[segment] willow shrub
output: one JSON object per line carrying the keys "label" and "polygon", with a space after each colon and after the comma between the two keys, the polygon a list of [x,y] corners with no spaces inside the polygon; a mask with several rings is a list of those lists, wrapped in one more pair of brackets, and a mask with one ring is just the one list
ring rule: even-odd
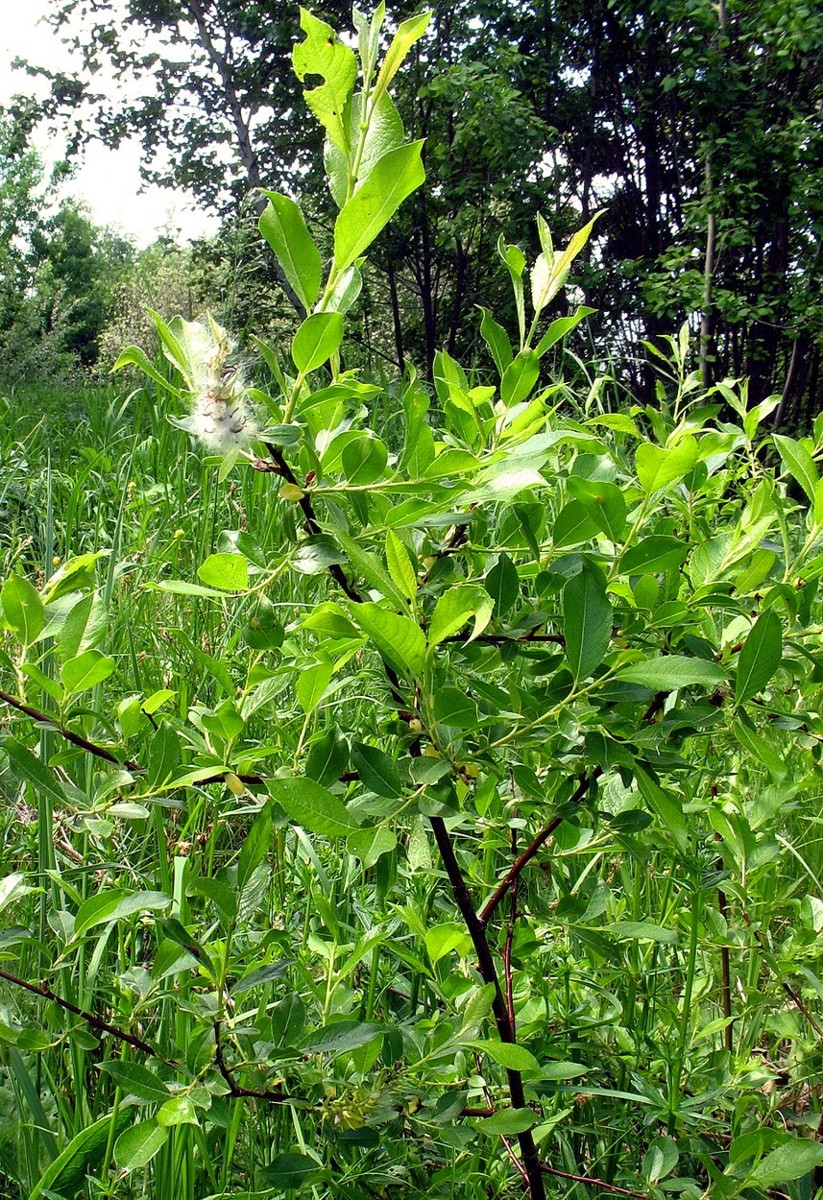
{"label": "willow shrub", "polygon": [[706,395],[688,365],[688,331],[669,342],[657,406],[610,412],[546,375],[550,352],[588,313],[549,318],[593,223],[559,251],[538,217],[542,253],[530,266],[515,244],[498,248],[514,289],[516,328],[480,312],[489,368],[472,377],[444,351],[435,360],[434,396],[413,372],[380,388],[346,367],[347,312],[359,292],[363,255],[403,200],[424,182],[420,142],[407,142],[388,87],[428,17],[402,23],[380,62],[381,6],[371,23],[356,15],[358,53],[306,11],[294,60],[310,108],[325,128],[329,188],[339,210],[327,263],[293,198],[271,192],[259,225],[305,313],[289,352],[258,343],[276,388],[249,387],[228,334],[214,322],[155,321],[170,371],[131,348],[120,359],[151,374],[170,415],[211,451],[224,488],[243,470],[270,477],[269,505],[219,535],[192,578],[154,580],[154,619],[162,629],[171,602],[211,614],[209,638],[170,638],[162,688],[141,692],[139,657],[108,641],[114,615],[129,604],[91,551],[64,563],[41,587],[15,573],[3,585],[6,797],[38,815],[29,857],[3,880],[3,1060],[22,1115],[15,1166],[21,1196],[277,1196],[310,1188],[314,1195],[481,1195],[623,1188],[641,1196],[758,1195],[777,1184],[802,1194],[823,1154],[799,1103],[787,1130],[785,1072],[799,1095],[817,1050],[815,937],[823,921],[813,859],[794,844],[819,794],[820,580],[823,564],[822,422],[801,441],[763,431],[772,401],[747,411],[744,388],[723,383]]}

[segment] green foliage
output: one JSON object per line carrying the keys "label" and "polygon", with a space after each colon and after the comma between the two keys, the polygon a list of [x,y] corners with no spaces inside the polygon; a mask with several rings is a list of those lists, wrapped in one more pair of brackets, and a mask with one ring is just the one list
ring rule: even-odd
{"label": "green foliage", "polygon": [[[355,1199],[401,1186],[409,1196],[566,1195],[573,1184],[646,1196],[764,1197],[772,1187],[808,1187],[818,1166],[820,1018],[820,578],[823,573],[822,424],[805,440],[763,432],[768,411],[727,380],[708,390],[688,367],[688,328],[666,343],[658,403],[611,411],[548,375],[547,353],[586,313],[552,320],[548,305],[575,270],[593,223],[557,251],[541,217],[533,256],[501,240],[500,265],[513,291],[510,320],[485,308],[478,326],[490,357],[478,379],[446,348],[435,356],[433,397],[416,378],[366,383],[349,361],[350,303],[366,252],[422,177],[419,141],[407,141],[385,90],[424,29],[423,17],[401,25],[380,62],[381,7],[370,22],[357,14],[357,54],[307,12],[295,60],[322,128],[336,217],[328,255],[293,199],[270,192],[260,228],[307,313],[281,346],[259,343],[267,387],[250,387],[228,332],[214,320],[154,319],[161,352],[126,348],[119,364],[145,367],[150,383],[129,409],[87,401],[88,445],[64,444],[65,459],[42,478],[44,523],[24,509],[4,530],[0,698],[9,716],[0,762],[6,821],[2,855],[0,1164],[10,1196],[273,1197],[293,1192]],[[39,435],[15,422],[4,459],[4,503],[26,482]],[[191,449],[181,426],[210,450]]]}

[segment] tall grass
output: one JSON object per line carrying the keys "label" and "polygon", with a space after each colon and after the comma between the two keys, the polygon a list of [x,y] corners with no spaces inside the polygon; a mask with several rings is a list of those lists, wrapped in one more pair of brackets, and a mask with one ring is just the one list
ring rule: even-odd
{"label": "tall grass", "polygon": [[[558,830],[552,870],[533,884],[532,910],[543,914],[532,931],[515,929],[512,945],[521,1033],[531,1033],[558,1070],[542,1087],[549,1122],[562,1120],[552,1156],[556,1167],[611,1181],[642,1175],[643,1150],[659,1128],[679,1137],[696,1169],[708,1171],[755,1113],[801,1124],[819,1106],[821,959],[818,943],[823,849],[819,795],[767,786],[754,768],[728,784],[740,824],[685,877],[674,877],[669,856],[641,838],[601,836],[567,822]],[[168,422],[150,392],[100,388],[69,393],[36,387],[6,396],[0,442],[0,569],[43,581],[70,555],[102,550],[100,604],[117,675],[71,713],[71,725],[102,741],[118,738],[111,697],[172,692],[164,710],[181,725],[191,709],[248,691],[250,669],[266,669],[274,683],[255,720],[275,764],[289,761],[296,748],[289,720],[299,711],[289,681],[243,645],[237,608],[156,589],[164,578],[191,579],[225,532],[252,526],[262,545],[275,548],[282,535],[269,477],[246,470],[218,488],[215,471]],[[22,1200],[73,1136],[113,1112],[93,1180],[77,1184],[80,1196],[188,1200],[267,1189],[267,1168],[280,1151],[315,1152],[318,1130],[333,1134],[334,1188],[313,1188],[315,1197],[402,1194],[465,1198],[512,1194],[511,1178],[406,1096],[394,1127],[419,1138],[413,1154],[403,1136],[376,1139],[317,1085],[318,1106],[311,1112],[213,1093],[207,1123],[180,1123],[150,1166],[122,1179],[112,1159],[118,1113],[134,1101],[101,1069],[101,1036],[78,1018],[66,1033],[66,1014],[32,995],[0,983],[0,1025],[40,1025],[42,1036],[0,1039],[0,1195]],[[219,884],[235,861],[258,805],[253,795],[235,796],[221,784],[189,791],[142,814],[111,817],[111,772],[67,749],[44,727],[39,752],[71,781],[75,803],[63,808],[0,772],[0,879],[22,869],[31,890],[5,913],[0,953],[28,981],[52,969],[63,1000],[145,1034],[167,1062],[186,1046],[189,1071],[197,1078],[211,1051],[189,1039],[204,1001],[193,975],[149,976],[157,946],[140,920],[120,923],[64,955],[67,915],[103,883],[169,892],[177,921],[210,908],[219,929]],[[429,970],[423,956],[423,931],[454,913],[428,875],[383,859],[371,869],[290,829],[277,830],[272,868],[257,877],[236,935],[246,967],[283,958],[286,1000],[271,1005],[272,1040],[289,1021],[319,1026],[336,1013],[389,1018],[401,1028],[426,1005],[436,1017],[461,991],[470,968],[450,955]],[[379,737],[367,681],[354,674],[345,692],[330,695],[319,720],[358,728]],[[461,829],[462,865],[470,881],[489,884],[499,869],[501,846],[482,820]],[[286,624],[325,583],[309,577],[272,595]],[[746,889],[733,899],[746,920],[727,921],[720,853],[739,862]],[[471,1068],[462,1050],[440,1066],[444,1085]],[[733,1037],[726,1041],[722,996],[726,968],[733,993]],[[592,1193],[583,1184],[558,1179],[557,1193],[580,1200]],[[619,921],[635,933],[621,940],[603,937],[603,925]],[[690,799],[696,810],[705,802],[699,772]],[[254,1074],[254,1045],[248,1044],[247,1078],[264,1087]],[[563,1065],[585,1063],[585,1086]],[[127,1049],[108,1047],[108,1058],[131,1059]],[[243,1004],[239,1001],[237,1044],[243,1046]]]}

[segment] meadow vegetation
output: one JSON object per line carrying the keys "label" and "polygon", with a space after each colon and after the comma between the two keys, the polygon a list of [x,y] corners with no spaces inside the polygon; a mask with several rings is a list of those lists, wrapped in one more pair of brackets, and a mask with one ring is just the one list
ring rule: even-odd
{"label": "meadow vegetation", "polygon": [[390,88],[427,24],[425,15],[400,23],[382,51],[383,10],[357,21],[357,52],[305,11],[294,66],[322,131],[335,226],[318,238],[289,194],[268,191],[259,230],[303,309],[283,341],[256,339],[245,356],[215,318],[151,314],[159,349],[124,348],[111,386],[7,390],[0,429],[0,702],[0,1192],[11,1199],[188,1200],[418,1196],[471,1200],[482,1197],[812,1198],[821,1181],[823,847],[820,813],[823,417],[793,437],[770,430],[779,395],[750,404],[745,381],[706,382],[690,325],[646,344],[654,401],[632,399],[605,366],[576,354],[589,309],[565,298],[597,218],[556,249],[547,223],[535,213],[536,255],[501,238],[498,269],[511,291],[505,314],[477,311],[482,356],[468,368],[440,349],[427,381],[410,369],[390,379],[362,370],[355,304],[370,245],[424,179],[420,142],[407,140]]}

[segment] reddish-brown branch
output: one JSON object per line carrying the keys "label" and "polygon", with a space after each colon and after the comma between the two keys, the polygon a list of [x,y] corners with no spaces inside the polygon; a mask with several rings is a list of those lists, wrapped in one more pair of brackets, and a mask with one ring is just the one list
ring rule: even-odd
{"label": "reddish-brown branch", "polygon": [[33,984],[1,969],[0,978],[33,994],[52,1002],[81,1019],[92,1028],[99,1032],[108,1034],[120,1042],[127,1044],[149,1056],[166,1062],[155,1048],[145,1041],[75,1005],[56,994],[45,981],[38,984]]}
{"label": "reddish-brown branch", "polygon": [[624,1188],[593,1177],[579,1175],[563,1171],[544,1163],[540,1165],[544,1172],[556,1177],[602,1189],[614,1194],[638,1198],[636,1200],[648,1200],[648,1192],[642,1192]]}
{"label": "reddish-brown branch", "polygon": [[[39,723],[47,725],[68,742],[100,759],[122,768],[133,774],[143,774],[146,768],[134,760],[121,760],[112,751],[78,734],[64,726],[54,717],[0,690],[0,700]],[[227,774],[233,773],[228,767],[197,781],[196,786],[203,786],[224,780]],[[254,774],[238,774],[237,777],[245,784],[265,784],[265,777]]]}
{"label": "reddish-brown branch", "polygon": [[[515,1041],[509,1019],[509,1012],[500,985],[485,927],[476,913],[446,825],[442,817],[431,817],[430,822],[447,877],[450,883],[455,901],[470,935],[478,963],[479,972],[485,983],[493,987],[492,1011],[500,1041],[511,1044]],[[530,1130],[518,1134],[523,1167],[527,1177],[532,1200],[544,1200],[545,1190],[536,1147]],[[507,1069],[507,1078],[512,1107],[519,1110],[527,1106],[521,1072]]]}
{"label": "reddish-brown branch", "polygon": [[[481,926],[485,926],[501,901],[518,880],[524,868],[535,856],[564,818],[560,815],[556,815],[545,825],[523,853],[516,860],[480,912],[478,919]],[[597,766],[586,776],[582,778],[577,788],[568,801],[569,805],[579,803],[585,796],[593,784],[603,774],[603,767]]]}
{"label": "reddish-brown branch", "polygon": [[56,718],[45,713],[1,690],[0,691],[0,700],[39,723],[48,725],[67,741],[101,759],[135,773],[142,772],[144,768],[132,761],[119,759],[114,753],[65,727]]}
{"label": "reddish-brown branch", "polygon": [[256,1098],[272,1103],[287,1103],[297,1099],[281,1090],[252,1089],[244,1087],[236,1083],[225,1061],[222,1047],[220,1022],[214,1022],[215,1054],[214,1061],[233,1098]]}

